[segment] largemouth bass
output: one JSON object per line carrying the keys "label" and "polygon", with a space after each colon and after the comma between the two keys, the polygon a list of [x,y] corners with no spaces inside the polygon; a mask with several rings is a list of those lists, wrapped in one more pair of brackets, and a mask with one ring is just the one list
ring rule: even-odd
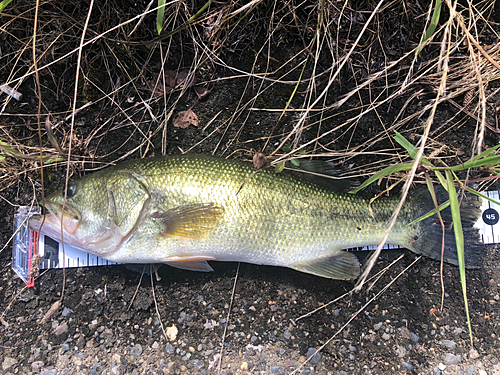
{"label": "largemouth bass", "polygon": [[[63,191],[59,190],[46,198],[47,215],[32,217],[30,226],[64,243],[111,261],[125,263],[165,263],[178,268],[201,271],[213,270],[206,261],[234,261],[286,267],[327,278],[350,279],[358,276],[360,268],[356,255],[343,249],[379,244],[400,197],[383,197],[374,201],[369,209],[369,200],[355,195],[339,192],[298,172],[265,170],[256,171],[250,163],[197,155],[159,157],[132,161],[104,169],[69,183],[65,204]],[[442,237],[441,225],[436,215],[415,223],[411,223],[435,207],[426,188],[412,191],[390,235],[388,243],[395,244],[435,259],[441,259]],[[480,214],[480,201],[467,198],[462,205],[462,220],[467,239],[466,261],[467,267],[479,267],[478,232],[472,226]],[[444,260],[457,265],[454,231],[448,227],[445,234]],[[445,210],[441,214],[446,225],[451,223],[451,214]]]}

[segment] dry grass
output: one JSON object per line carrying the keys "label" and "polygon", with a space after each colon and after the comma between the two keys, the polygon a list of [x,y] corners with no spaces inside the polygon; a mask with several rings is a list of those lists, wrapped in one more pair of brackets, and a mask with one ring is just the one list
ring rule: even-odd
{"label": "dry grass", "polygon": [[[500,63],[498,26],[493,17],[494,1],[469,2],[467,8],[445,0],[438,28],[417,57],[419,43],[433,12],[431,2],[424,9],[412,2],[291,1],[270,3],[257,0],[212,3],[198,18],[192,18],[205,2],[168,1],[162,35],[155,35],[156,3],[96,2],[91,13],[83,3],[52,0],[39,3],[35,53],[41,96],[35,82],[35,67],[31,54],[35,9],[32,1],[15,1],[2,13],[0,28],[0,76],[4,83],[24,94],[19,103],[5,93],[0,98],[0,198],[6,190],[16,189],[21,179],[37,180],[41,155],[49,166],[67,165],[67,175],[82,170],[89,171],[126,159],[175,152],[198,152],[250,159],[255,150],[271,156],[273,165],[305,151],[300,157],[326,157],[346,169],[345,176],[365,177],[406,157],[392,139],[395,129],[419,147],[419,154],[402,191],[404,198],[417,174],[418,161],[423,155],[452,166],[498,142],[498,124]],[[199,115],[199,128],[176,129],[171,122],[176,113],[189,108]],[[38,139],[38,131],[42,132],[42,145]],[[38,99],[42,103],[38,119]],[[53,126],[46,125],[48,115]],[[283,153],[283,145],[292,150]]]}

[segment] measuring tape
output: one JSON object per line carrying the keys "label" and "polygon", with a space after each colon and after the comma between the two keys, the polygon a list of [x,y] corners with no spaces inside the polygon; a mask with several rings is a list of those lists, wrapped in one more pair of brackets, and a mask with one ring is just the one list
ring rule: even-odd
{"label": "measuring tape", "polygon": [[[28,227],[28,220],[30,216],[41,213],[40,208],[36,207],[20,206],[14,217],[14,228],[15,232],[13,243],[12,268],[21,279],[29,286],[34,286],[34,277],[39,269],[67,268],[100,266],[118,264],[69,246],[65,246],[49,237],[42,234],[38,241],[38,234]],[[482,244],[493,244],[500,243],[500,237],[499,218],[500,206],[482,198],[482,214],[474,226],[479,230]],[[500,201],[500,191],[488,191],[482,193],[496,201]],[[401,247],[396,245],[386,244],[382,249],[396,249]],[[377,246],[369,246],[357,250],[376,250]]]}

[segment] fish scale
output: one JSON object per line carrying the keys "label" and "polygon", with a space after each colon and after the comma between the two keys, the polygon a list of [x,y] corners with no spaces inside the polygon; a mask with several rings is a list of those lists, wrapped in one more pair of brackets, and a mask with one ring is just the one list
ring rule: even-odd
{"label": "fish scale", "polygon": [[[136,160],[101,170],[71,183],[72,189],[63,208],[64,193],[59,191],[46,198],[48,211],[42,230],[56,237],[64,236],[65,243],[112,261],[124,263],[166,263],[175,267],[203,271],[211,270],[206,260],[237,261],[287,267],[325,277],[350,280],[359,274],[359,264],[354,254],[342,251],[347,248],[375,245],[381,241],[390,219],[399,201],[399,197],[381,197],[369,205],[369,200],[359,196],[340,192],[332,186],[299,172],[286,170],[278,174],[269,169],[256,171],[250,163],[199,155],[179,155]],[[389,242],[439,260],[441,253],[442,230],[433,217],[408,225],[434,208],[433,202],[426,189],[416,189],[409,196],[389,237]],[[469,267],[477,267],[480,249],[477,242],[478,233],[471,227],[480,213],[478,201],[467,198],[462,205],[463,225],[467,232],[466,262]],[[445,234],[445,260],[457,264],[453,231],[448,227]],[[30,224],[34,229],[41,224],[41,217],[31,218]],[[446,222],[450,220],[450,213],[446,209],[441,213]],[[438,192],[440,202],[446,199],[445,192]],[[60,233],[61,219],[64,227],[70,229]]]}

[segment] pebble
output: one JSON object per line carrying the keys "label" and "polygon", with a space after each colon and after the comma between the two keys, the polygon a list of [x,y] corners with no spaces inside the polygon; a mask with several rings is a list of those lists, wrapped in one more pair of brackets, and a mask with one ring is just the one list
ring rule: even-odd
{"label": "pebble", "polygon": [[165,349],[168,355],[169,353],[170,355],[174,353],[175,351],[174,347],[169,343],[167,343],[165,347]]}
{"label": "pebble", "polygon": [[62,345],[61,348],[63,352],[69,351],[70,350],[70,346],[69,345],[65,343],[65,344]]}
{"label": "pebble", "polygon": [[447,353],[444,358],[442,362],[446,365],[456,365],[461,362],[462,358],[460,355],[455,355],[451,353]]}
{"label": "pebble", "polygon": [[130,351],[130,354],[137,357],[141,356],[143,351],[142,346],[140,344],[136,344],[135,347],[134,345]]}
{"label": "pebble", "polygon": [[183,323],[186,318],[186,314],[185,312],[181,312],[178,319],[178,323],[181,324]]}
{"label": "pebble", "polygon": [[318,350],[315,348],[309,348],[307,352],[306,356],[309,360],[309,361],[312,365],[316,365],[320,362],[321,358],[321,353],[316,351]]}
{"label": "pebble", "polygon": [[410,332],[411,337],[411,341],[415,343],[417,343],[419,340],[419,336],[413,332]]}
{"label": "pebble", "polygon": [[446,365],[442,363],[440,363],[438,364],[438,368],[440,371],[444,371],[446,369]]}
{"label": "pebble", "polygon": [[65,317],[69,315],[72,311],[70,308],[66,307],[64,307],[64,308],[61,314],[62,314],[63,317]]}
{"label": "pebble", "polygon": [[95,363],[92,367],[91,371],[90,372],[91,375],[94,375],[98,373],[99,367],[100,367],[98,363]]}
{"label": "pebble", "polygon": [[452,340],[446,340],[446,339],[442,341],[442,343],[446,348],[451,349],[455,349],[455,348],[457,344]]}
{"label": "pebble", "polygon": [[191,360],[190,363],[193,369],[198,371],[202,369],[204,366],[204,362],[202,360],[196,359],[195,360]]}
{"label": "pebble", "polygon": [[49,370],[42,370],[40,373],[40,375],[57,375],[57,369],[53,369]]}
{"label": "pebble", "polygon": [[307,369],[303,371],[302,371],[300,375],[309,375],[311,374],[311,370]]}
{"label": "pebble", "polygon": [[382,335],[382,339],[386,340],[386,341],[390,339],[391,337],[391,335],[389,333],[385,333]]}
{"label": "pebble", "polygon": [[13,366],[18,362],[15,358],[9,357],[6,356],[2,364],[2,369],[5,370],[6,370]]}
{"label": "pebble", "polygon": [[152,349],[158,349],[159,347],[159,345],[157,341],[153,341],[155,342],[152,344]]}
{"label": "pebble", "polygon": [[177,337],[178,331],[177,327],[175,325],[171,325],[173,326],[167,328],[166,333],[167,336],[170,341],[175,341]]}
{"label": "pebble", "polygon": [[289,340],[291,338],[291,334],[289,330],[287,329],[284,333],[283,335],[286,340]]}
{"label": "pebble", "polygon": [[240,369],[245,371],[248,370],[248,364],[247,362],[243,362],[240,367]]}
{"label": "pebble", "polygon": [[60,335],[66,333],[68,330],[68,326],[66,322],[62,323],[62,324],[57,326],[54,330],[55,335],[59,336]]}
{"label": "pebble", "polygon": [[284,368],[281,366],[273,366],[275,367],[271,367],[271,372],[274,373],[279,374],[283,374],[284,372]]}
{"label": "pebble", "polygon": [[377,331],[381,328],[383,323],[381,322],[378,323],[373,326],[373,328],[376,332]]}
{"label": "pebble", "polygon": [[406,349],[402,346],[398,345],[395,351],[395,352],[398,356],[399,358],[403,358],[406,354],[407,353]]}
{"label": "pebble", "polygon": [[45,364],[41,361],[36,361],[32,363],[31,366],[35,371],[41,369],[44,365]]}
{"label": "pebble", "polygon": [[409,363],[403,361],[402,364],[408,371],[412,371],[414,370],[414,366]]}

